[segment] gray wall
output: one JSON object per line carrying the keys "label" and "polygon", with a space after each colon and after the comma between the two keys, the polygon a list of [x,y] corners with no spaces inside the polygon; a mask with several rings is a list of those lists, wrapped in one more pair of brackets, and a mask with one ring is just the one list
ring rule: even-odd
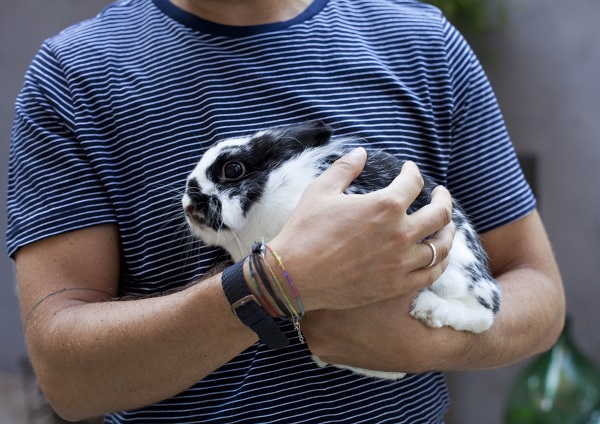
{"label": "gray wall", "polygon": [[[484,44],[486,69],[498,96],[510,133],[519,152],[537,155],[539,161],[537,180],[540,212],[545,223],[557,257],[566,288],[569,314],[573,317],[574,337],[584,352],[600,369],[600,333],[599,326],[600,275],[598,268],[600,257],[600,29],[597,22],[600,17],[600,3],[596,0],[529,0],[525,2],[514,0],[507,29]],[[520,365],[495,371],[450,375],[454,404],[451,424],[499,424],[504,401],[511,381],[524,366]]]}
{"label": "gray wall", "polygon": [[[600,332],[597,328],[597,303],[600,298],[600,278],[596,268],[600,257],[600,106],[600,47],[600,31],[596,21],[600,16],[600,3],[596,0],[530,0],[526,2],[515,1],[509,23],[502,33],[485,42],[488,54],[485,64],[500,101],[510,131],[519,152],[536,154],[539,160],[538,187],[541,211],[554,246],[567,288],[569,311],[574,317],[575,336],[584,351],[600,365]],[[110,0],[0,0],[0,116],[0,234],[5,232],[5,212],[6,169],[13,102],[21,85],[23,73],[42,40],[70,24],[97,13]],[[494,371],[449,374],[454,406],[448,422],[459,424],[499,424],[503,402],[510,383],[522,365]],[[24,351],[14,288],[13,265],[4,255],[0,256],[0,372],[17,372],[17,359]]]}

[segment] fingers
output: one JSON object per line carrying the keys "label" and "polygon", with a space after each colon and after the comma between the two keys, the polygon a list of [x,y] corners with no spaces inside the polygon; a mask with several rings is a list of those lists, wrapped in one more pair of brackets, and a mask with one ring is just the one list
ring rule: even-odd
{"label": "fingers", "polygon": [[[284,228],[271,243],[277,251],[286,258],[286,265],[295,280],[306,310],[323,309],[346,309],[414,292],[432,284],[441,274],[447,263],[446,257],[452,244],[454,226],[445,228],[452,218],[452,200],[447,190],[438,187],[431,195],[431,203],[414,213],[407,215],[407,210],[423,189],[424,182],[417,165],[406,161],[400,173],[388,187],[363,195],[341,195],[352,181],[359,175],[366,161],[365,149],[356,149],[338,160],[308,187]],[[419,242],[426,238],[434,247]],[[433,261],[434,249],[437,257]]]}
{"label": "fingers", "polygon": [[[438,186],[432,191],[430,203],[422,207],[417,211],[409,215],[407,219],[408,225],[402,228],[407,238],[416,241],[423,240],[440,231],[451,222],[453,205],[451,196],[448,190],[442,186]],[[408,160],[403,166],[400,173],[386,189],[371,194],[382,197],[378,200],[383,203],[392,203],[405,213],[423,189],[424,181],[416,164]]]}
{"label": "fingers", "polygon": [[[438,186],[432,191],[430,203],[409,215],[404,215],[404,223],[395,229],[405,234],[398,239],[410,240],[417,244],[415,257],[404,261],[417,270],[424,268],[435,268],[437,264],[448,265],[445,259],[448,255],[454,238],[455,228],[452,222],[452,215],[453,201],[449,192],[444,186]],[[370,194],[378,197],[378,207],[381,211],[386,204],[394,206],[390,209],[400,210],[405,214],[407,210],[421,192],[424,185],[424,181],[417,165],[413,162],[407,160],[404,164],[400,173],[387,188]],[[429,243],[419,243],[425,239]],[[438,272],[440,275],[439,268],[432,273]]]}
{"label": "fingers", "polygon": [[432,243],[427,240],[425,240],[421,243],[425,244],[431,249],[432,253],[432,258],[431,260],[425,268],[430,268],[436,264],[438,258],[437,251],[435,244]]}
{"label": "fingers", "polygon": [[415,254],[417,258],[417,263],[419,267],[410,273],[409,277],[422,282],[424,288],[430,286],[438,279],[448,266],[448,256],[453,243],[455,232],[455,224],[452,221],[432,237],[418,244]]}
{"label": "fingers", "polygon": [[[455,226],[453,222],[451,222],[432,237],[424,241],[418,254],[422,255],[421,264],[424,264],[422,268],[430,268],[440,263],[448,256],[453,243],[455,232]],[[435,251],[435,255],[432,255],[433,251]]]}
{"label": "fingers", "polygon": [[382,196],[390,202],[394,202],[405,212],[417,197],[423,188],[424,184],[423,178],[420,173],[418,166],[413,161],[408,161],[403,164],[400,174],[391,182],[389,186],[372,194],[375,196]]}
{"label": "fingers", "polygon": [[356,148],[336,161],[315,180],[319,187],[325,190],[340,193],[344,192],[352,182],[359,176],[363,169],[366,162],[367,156],[366,152],[364,148]]}
{"label": "fingers", "polygon": [[431,197],[431,202],[409,216],[412,222],[412,228],[416,231],[415,236],[418,240],[422,240],[440,231],[452,221],[452,197],[446,188],[442,186],[438,186],[433,191]]}

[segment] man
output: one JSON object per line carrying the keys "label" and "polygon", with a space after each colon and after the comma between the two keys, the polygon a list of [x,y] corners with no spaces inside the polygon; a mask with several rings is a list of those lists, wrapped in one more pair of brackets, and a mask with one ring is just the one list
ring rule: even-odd
{"label": "man", "polygon": [[[559,334],[564,316],[562,284],[531,193],[524,182],[489,84],[471,50],[435,8],[412,1],[283,0],[123,0],[112,5],[96,18],[69,29],[46,42],[31,66],[19,99],[11,149],[8,246],[16,264],[25,331],[31,360],[46,396],[61,415],[72,420],[105,413],[107,422],[442,422],[449,402],[441,371],[490,368],[512,363],[548,348]],[[454,230],[449,221],[451,204],[448,190],[438,187],[429,206],[410,216],[405,211],[422,186],[418,168],[409,161],[391,187],[365,196],[343,196],[343,189],[359,174],[366,157],[360,149],[339,162],[310,186],[282,233],[269,243],[282,257],[308,313],[301,323],[307,346],[300,343],[291,323],[277,324],[292,341],[289,347],[273,351],[233,314],[219,274],[192,285],[224,258],[220,251],[191,241],[182,227],[182,215],[172,190],[179,190],[201,153],[220,138],[251,133],[261,128],[319,118],[334,126],[337,134],[355,134],[412,162],[451,190],[471,216],[482,236],[494,274],[503,288],[503,302],[494,327],[479,335],[447,329],[430,329],[408,315],[413,298],[443,273]],[[318,368],[310,359],[311,352],[328,362],[411,374],[396,382],[369,379],[332,367]],[[418,241],[432,234],[439,260],[429,268],[432,250]]]}

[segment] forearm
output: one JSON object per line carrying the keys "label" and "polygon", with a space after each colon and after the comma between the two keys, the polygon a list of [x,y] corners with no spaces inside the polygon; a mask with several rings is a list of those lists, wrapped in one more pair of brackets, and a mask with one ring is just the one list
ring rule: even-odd
{"label": "forearm", "polygon": [[55,298],[51,302],[64,302],[60,307],[49,304],[37,309],[27,324],[26,329],[29,351],[41,384],[51,403],[67,418],[78,419],[111,411],[124,410],[144,406],[170,397],[186,389],[228,361],[256,341],[258,337],[233,315],[220,287],[220,278],[216,277],[195,285],[180,292],[160,297],[126,301],[112,301],[93,303]]}
{"label": "forearm", "polygon": [[565,303],[561,286],[556,279],[529,268],[518,268],[504,274],[498,278],[503,288],[503,303],[494,325],[489,331],[473,336],[473,343],[465,352],[466,363],[454,369],[481,369],[497,367],[514,363],[550,348],[557,338],[563,326],[565,314]]}
{"label": "forearm", "polygon": [[565,319],[565,301],[563,285],[546,232],[537,211],[533,211],[530,215],[516,222],[484,234],[482,238],[489,255],[491,268],[502,288],[503,298],[499,314],[491,330],[475,338],[469,357],[473,355],[472,369],[485,368],[513,363],[550,348],[560,334]]}
{"label": "forearm", "polygon": [[555,285],[537,272],[527,269],[520,269],[509,272],[499,278],[504,290],[502,307],[492,328],[480,334],[454,330],[448,327],[434,329],[409,316],[413,298],[406,297],[390,300],[349,311],[321,311],[302,322],[306,337],[313,352],[329,363],[338,363],[376,370],[402,372],[450,371],[489,369],[512,364],[549,348],[559,335],[564,317],[564,302],[561,294],[555,292]]}

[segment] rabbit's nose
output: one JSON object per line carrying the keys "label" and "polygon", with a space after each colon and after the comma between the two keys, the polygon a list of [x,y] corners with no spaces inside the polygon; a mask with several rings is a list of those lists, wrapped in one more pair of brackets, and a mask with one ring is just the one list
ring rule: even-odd
{"label": "rabbit's nose", "polygon": [[191,207],[190,213],[196,212],[200,212],[205,213],[213,209],[216,209],[220,207],[220,202],[217,196],[213,195],[208,195],[201,192],[188,191],[188,195],[192,201],[191,205],[186,208],[186,211]]}
{"label": "rabbit's nose", "polygon": [[201,188],[195,178],[191,178],[187,183],[186,192],[187,196],[191,199],[191,204],[185,209],[186,213],[191,214],[197,209],[201,210],[205,208],[210,198],[211,197],[203,193]]}

